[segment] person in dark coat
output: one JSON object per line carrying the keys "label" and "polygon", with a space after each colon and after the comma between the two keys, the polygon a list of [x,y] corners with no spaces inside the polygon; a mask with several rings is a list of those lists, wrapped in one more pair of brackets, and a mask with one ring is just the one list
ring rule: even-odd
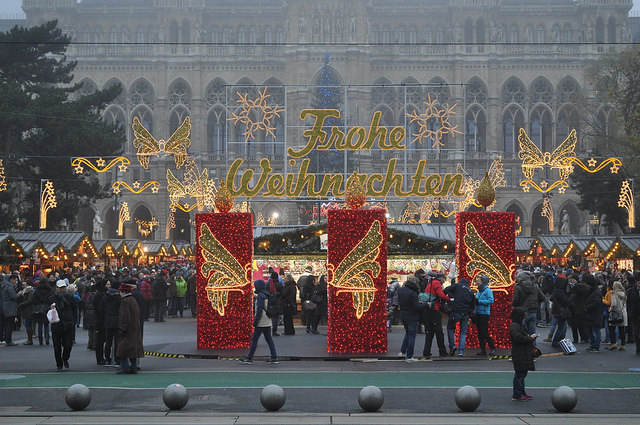
{"label": "person in dark coat", "polygon": [[22,281],[23,289],[18,293],[19,297],[19,302],[18,307],[22,317],[27,335],[27,341],[22,344],[25,345],[33,345],[33,339],[35,323],[33,320],[33,300],[34,288],[26,281]]}
{"label": "person in dark coat", "polygon": [[139,305],[131,292],[137,287],[131,283],[122,283],[119,288],[121,295],[121,299],[118,317],[119,329],[117,341],[116,358],[119,359],[121,365],[120,374],[133,374],[137,373],[137,359],[144,357],[141,327],[141,322]]}
{"label": "person in dark coat", "polygon": [[319,334],[317,329],[322,320],[327,317],[328,309],[328,300],[327,283],[326,276],[322,275],[319,280],[317,285],[315,286],[315,290],[314,295],[312,300],[316,303],[316,307],[312,329],[312,334]]}
{"label": "person in dark coat", "polygon": [[533,276],[529,271],[520,271],[516,276],[516,282],[513,295],[513,307],[523,307],[527,315],[527,329],[532,334],[536,332],[537,318],[537,314],[541,305],[547,301],[547,297],[543,293],[538,285],[534,283]]}
{"label": "person in dark coat", "polygon": [[640,280],[637,281],[633,276],[629,276],[627,280],[629,287],[627,290],[627,311],[628,323],[632,325],[632,329],[636,346],[636,355],[640,355]]}
{"label": "person in dark coat", "polygon": [[312,268],[308,266],[298,280],[297,284],[300,290],[300,296],[304,315],[303,316],[303,322],[306,326],[306,333],[311,333],[311,329],[313,324],[315,313],[315,307],[311,308],[308,306],[313,304],[311,300],[315,289],[315,277],[312,273]]}
{"label": "person in dark coat", "polygon": [[602,295],[597,281],[594,276],[590,274],[586,274],[583,278],[583,280],[588,286],[590,291],[585,304],[585,323],[589,330],[590,340],[590,347],[586,349],[586,351],[593,352],[599,352],[601,337],[601,331],[603,319],[603,314]]}
{"label": "person in dark coat", "polygon": [[[474,307],[475,301],[474,295],[469,287],[468,279],[462,278],[458,283],[450,285],[444,291],[450,298],[454,299],[453,304],[453,311],[449,318],[447,325],[448,339],[450,350],[450,356],[454,356],[457,350],[460,356],[464,355],[466,339],[466,333],[469,321],[470,314]],[[457,349],[455,343],[455,331],[457,323],[460,323],[459,343]]]}
{"label": "person in dark coat", "polygon": [[51,323],[51,331],[54,351],[54,355],[58,372],[61,372],[63,367],[69,368],[69,360],[73,345],[74,323],[76,314],[75,307],[75,303],[71,295],[66,293],[67,283],[63,280],[58,280],[56,284],[56,291],[49,299],[51,310],[55,309],[60,320],[56,323]]}
{"label": "person in dark coat", "polygon": [[95,352],[97,365],[105,365],[104,351],[104,347],[106,339],[105,319],[103,307],[102,303],[102,299],[107,290],[106,285],[108,280],[104,279],[96,279],[96,291],[93,302],[95,314]]}
{"label": "person in dark coat", "polygon": [[556,322],[556,327],[554,335],[552,337],[552,347],[558,347],[561,340],[565,338],[567,321],[570,317],[569,300],[567,292],[568,281],[563,277],[557,276],[554,285],[555,287],[551,295],[552,307],[551,313]]}
{"label": "person in dark coat", "polygon": [[153,270],[151,273],[151,283],[153,300],[153,304],[155,315],[155,322],[164,322],[164,316],[166,311],[167,297],[167,284],[163,276],[161,271],[156,274]]}
{"label": "person in dark coat", "polygon": [[423,311],[423,319],[426,328],[425,337],[425,343],[423,351],[423,356],[427,358],[431,358],[431,349],[434,335],[435,335],[440,357],[446,357],[448,355],[444,341],[444,334],[442,328],[441,304],[442,300],[450,302],[450,298],[443,291],[440,278],[432,277],[425,289],[429,306]]}
{"label": "person in dark coat", "polygon": [[404,284],[398,291],[398,298],[401,320],[405,330],[405,334],[398,357],[404,357],[407,362],[419,361],[413,357],[418,323],[424,310],[426,305],[419,302],[418,294],[420,290],[419,282],[418,278],[414,276],[410,276]]}
{"label": "person in dark coat", "polygon": [[40,279],[33,295],[33,307],[36,312],[34,315],[34,319],[37,324],[37,330],[39,345],[43,345],[43,336],[48,346],[50,339],[49,324],[46,313],[49,309],[49,299],[52,295],[52,288],[47,279]]}
{"label": "person in dark coat", "polygon": [[269,347],[270,351],[271,357],[267,362],[273,364],[279,364],[275,345],[271,333],[271,329],[272,323],[270,318],[266,314],[268,307],[269,292],[267,288],[265,280],[259,279],[254,282],[254,291],[256,295],[254,311],[254,323],[253,321],[254,331],[248,356],[240,361],[244,364],[251,364],[253,356],[256,350],[258,341],[261,335],[263,335]]}
{"label": "person in dark coat", "polygon": [[277,313],[271,318],[272,322],[272,336],[281,336],[277,331],[278,324],[280,315],[283,311],[282,297],[284,286],[280,282],[280,277],[278,273],[273,271],[270,267],[271,272],[267,284],[267,289],[270,294],[277,294],[278,303],[274,309],[274,313],[277,309]]}
{"label": "person in dark coat", "polygon": [[282,301],[283,301],[284,314],[284,335],[295,335],[295,329],[293,323],[293,318],[297,310],[297,299],[296,301],[297,290],[296,283],[291,274],[287,274],[284,280],[285,284]]}
{"label": "person in dark coat", "polygon": [[196,318],[197,316],[197,306],[196,283],[196,274],[194,270],[189,270],[186,281],[187,283],[187,295],[189,308],[193,317]]}
{"label": "person in dark coat", "polygon": [[570,303],[571,315],[570,323],[572,330],[573,341],[576,343],[581,342],[581,343],[588,342],[588,332],[585,325],[585,307],[589,292],[589,288],[583,283],[579,282],[579,279],[577,275],[569,275],[570,294],[569,299]]}
{"label": "person in dark coat", "polygon": [[18,279],[17,275],[13,274],[8,276],[7,276],[2,284],[1,291],[2,313],[4,316],[4,339],[7,347],[18,345],[12,342],[12,334],[15,327],[16,320],[18,313],[18,304],[17,306],[18,293],[16,290],[16,286]]}
{"label": "person in dark coat", "polygon": [[116,354],[117,350],[117,338],[119,330],[119,314],[121,299],[119,291],[120,282],[115,280],[106,284],[107,290],[101,301],[101,308],[104,314],[105,334],[105,344],[104,353],[106,366],[117,365],[118,361]]}
{"label": "person in dark coat", "polygon": [[513,389],[512,401],[527,401],[533,398],[525,393],[525,381],[528,371],[535,371],[534,354],[534,342],[537,337],[537,334],[530,334],[525,326],[525,310],[519,306],[512,309],[511,317],[512,321],[509,328],[510,338],[512,346],[512,363],[514,368]]}
{"label": "person in dark coat", "polygon": [[94,302],[96,294],[96,285],[92,283],[85,294],[84,306],[83,324],[83,328],[87,330],[88,336],[87,349],[91,350],[95,350],[95,331],[96,317],[95,306]]}

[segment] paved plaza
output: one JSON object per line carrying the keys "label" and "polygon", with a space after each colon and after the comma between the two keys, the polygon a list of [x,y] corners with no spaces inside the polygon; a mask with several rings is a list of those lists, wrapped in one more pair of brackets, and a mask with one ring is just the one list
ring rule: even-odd
{"label": "paved plaza", "polygon": [[[572,356],[563,356],[543,341],[540,346],[545,355],[536,362],[537,371],[529,374],[526,387],[535,400],[525,403],[511,402],[512,367],[509,359],[487,360],[469,349],[465,358],[445,358],[408,364],[395,357],[403,335],[401,326],[389,334],[389,353],[385,355],[353,356],[334,356],[326,354],[326,328],[318,335],[311,335],[298,328],[295,336],[275,337],[281,361],[277,366],[264,363],[268,353],[265,342],[260,343],[253,365],[244,365],[234,360],[247,350],[199,350],[195,349],[196,325],[194,318],[183,318],[161,323],[145,322],[145,351],[152,354],[142,359],[142,371],[136,375],[117,375],[115,369],[96,365],[94,352],[86,349],[86,332],[79,328],[68,370],[56,374],[51,346],[0,346],[0,423],[7,424],[148,424],[199,423],[218,424],[332,424],[449,423],[536,424],[551,423],[576,424],[603,423],[605,416],[610,423],[637,424],[640,420],[640,362],[632,345],[627,352],[585,353],[583,345],[578,345],[580,352]],[[551,392],[559,385],[569,385],[577,391],[579,401],[575,410],[569,415],[558,414],[550,403]],[[84,412],[72,412],[63,401],[66,388],[75,383],[81,383],[92,389],[92,402]],[[465,384],[479,388],[482,398],[481,406],[473,414],[461,413],[454,403],[455,390]],[[172,383],[181,383],[191,391],[188,404],[182,411],[170,412],[162,402],[162,390]],[[375,414],[365,414],[357,403],[358,390],[367,385],[376,385],[382,389],[385,399],[382,409]],[[258,399],[262,387],[274,383],[285,388],[287,402],[279,412],[266,412]],[[418,334],[417,351],[421,352],[425,336]]]}

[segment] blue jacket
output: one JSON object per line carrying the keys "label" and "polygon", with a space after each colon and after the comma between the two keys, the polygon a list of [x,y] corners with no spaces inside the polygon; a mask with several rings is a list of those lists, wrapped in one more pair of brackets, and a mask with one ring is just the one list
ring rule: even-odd
{"label": "blue jacket", "polygon": [[482,285],[478,287],[478,291],[475,296],[477,304],[475,309],[475,313],[481,315],[490,315],[490,310],[491,306],[494,302],[493,294],[490,288],[486,285]]}

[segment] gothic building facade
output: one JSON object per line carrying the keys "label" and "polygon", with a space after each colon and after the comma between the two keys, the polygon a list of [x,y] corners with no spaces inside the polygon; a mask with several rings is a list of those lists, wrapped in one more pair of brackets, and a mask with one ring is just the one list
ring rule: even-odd
{"label": "gothic building facade", "polygon": [[[106,110],[105,119],[126,127],[129,141],[123,148],[133,164],[128,173],[105,175],[105,183],[119,179],[130,183],[157,180],[166,186],[166,169],[172,167],[172,158],[153,159],[148,171],[136,162],[131,125],[136,116],[157,139],[167,139],[188,115],[192,122],[190,151],[201,169],[208,168],[211,178],[223,178],[234,159],[243,158],[245,168],[259,169],[260,158],[269,158],[275,172],[291,172],[287,149],[303,147],[305,140],[302,133],[309,122],[300,120],[299,111],[327,102],[341,111],[343,126],[361,125],[367,129],[374,111],[381,111],[381,126],[405,128],[408,135],[417,132],[408,115],[425,109],[425,101],[436,98],[441,105],[456,105],[452,121],[461,133],[447,135],[440,151],[430,144],[409,143],[405,152],[371,151],[337,155],[332,166],[336,172],[384,172],[390,159],[397,158],[397,171],[410,178],[419,159],[427,159],[426,173],[455,172],[458,163],[474,178],[481,178],[493,158],[503,157],[506,187],[499,189],[496,209],[515,212],[520,218],[523,235],[550,233],[548,220],[541,215],[543,199],[538,191],[523,192],[517,136],[522,127],[543,152],[552,152],[574,128],[578,128],[577,156],[588,157],[599,140],[580,128],[578,99],[595,97],[585,78],[586,67],[603,54],[620,50],[632,39],[628,15],[633,0],[400,0],[82,0],[22,0],[28,26],[57,18],[60,27],[73,38],[67,56],[79,62],[74,75],[86,92],[120,83],[123,93]],[[272,132],[258,131],[247,144],[241,128],[230,122],[242,91],[255,94],[267,86],[270,100],[288,111],[272,121]],[[280,224],[304,224],[317,219],[319,203],[255,197],[250,204],[255,215]],[[164,188],[158,193],[122,194],[117,201],[127,200],[133,217],[142,220],[156,219],[160,225],[151,238],[164,239],[169,210],[169,196]],[[569,217],[571,233],[581,233],[589,218],[576,207],[577,195],[571,191],[555,193],[552,201],[556,234],[565,211]],[[116,199],[106,199],[81,213],[80,224],[88,229],[96,211],[105,223],[105,236],[116,236]],[[168,231],[172,239],[191,239],[193,212],[176,211],[176,228]],[[410,201],[419,206],[421,199],[388,198],[376,200],[387,202],[390,217],[400,218]],[[135,222],[125,225],[125,236],[139,237]],[[322,94],[325,86],[337,87],[334,100]],[[606,127],[607,109],[603,106],[598,117]],[[315,171],[322,172],[318,158]]]}

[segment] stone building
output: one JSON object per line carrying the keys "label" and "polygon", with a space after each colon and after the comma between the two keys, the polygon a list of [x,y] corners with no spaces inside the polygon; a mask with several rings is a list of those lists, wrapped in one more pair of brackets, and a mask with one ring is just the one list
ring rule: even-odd
{"label": "stone building", "polygon": [[[292,167],[286,154],[287,147],[299,148],[305,144],[302,132],[309,121],[300,121],[299,112],[328,99],[318,84],[335,87],[333,102],[343,113],[340,125],[368,127],[374,112],[381,111],[381,126],[402,126],[409,135],[417,130],[406,114],[424,110],[425,100],[437,98],[441,105],[457,105],[452,121],[463,134],[445,136],[440,153],[429,143],[408,143],[405,151],[338,152],[332,168],[337,172],[384,172],[390,159],[397,158],[398,171],[410,179],[420,158],[428,161],[425,173],[454,173],[459,162],[471,176],[480,179],[496,154],[503,157],[506,187],[499,189],[496,209],[516,212],[520,217],[523,235],[549,232],[549,224],[541,214],[543,199],[538,191],[523,192],[517,137],[522,127],[543,152],[552,152],[579,122],[576,94],[593,97],[585,80],[585,67],[604,53],[620,50],[632,39],[628,15],[633,0],[339,0],[30,0],[22,0],[28,26],[54,19],[73,39],[68,55],[79,62],[74,75],[86,92],[120,83],[124,91],[105,112],[105,119],[119,122],[128,129],[129,141],[123,148],[133,164],[125,175],[113,173],[105,179],[144,182],[157,179],[163,187],[158,194],[127,195],[100,202],[80,214],[80,225],[89,229],[96,210],[104,222],[106,238],[116,236],[116,202],[127,201],[133,218],[159,221],[159,228],[148,237],[163,239],[170,206],[166,186],[166,168],[176,171],[171,157],[153,159],[148,171],[136,162],[131,123],[136,116],[157,139],[167,139],[188,115],[192,121],[190,151],[199,167],[208,169],[211,178],[220,179],[236,158],[244,158],[243,169],[259,169],[260,158],[269,158],[275,172],[290,172]],[[273,135],[261,130],[246,144],[241,128],[230,122],[240,92],[255,94],[267,85],[270,101],[288,109],[273,121]],[[315,219],[318,202],[255,197],[250,204],[255,215],[284,224],[304,224]],[[589,219],[575,207],[577,196],[570,191],[553,194],[554,234],[559,231],[566,210],[571,233],[580,233]],[[176,228],[170,231],[172,239],[190,239],[194,213],[176,211]],[[597,140],[578,130],[577,156],[587,157]],[[390,216],[398,219],[407,209],[407,199],[387,197]],[[140,237],[135,222],[125,225],[126,237]],[[606,109],[601,109],[600,119],[606,123]],[[314,171],[323,171],[318,159]]]}

